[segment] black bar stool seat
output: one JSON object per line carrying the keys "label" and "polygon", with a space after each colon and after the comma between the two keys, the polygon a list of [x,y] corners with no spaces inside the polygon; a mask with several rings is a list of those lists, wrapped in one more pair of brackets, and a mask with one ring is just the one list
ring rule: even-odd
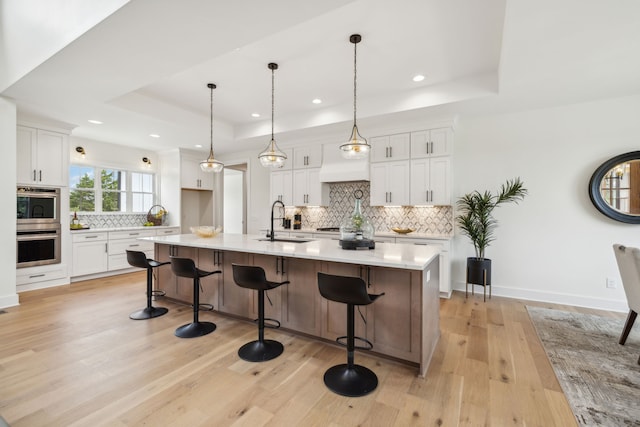
{"label": "black bar stool seat", "polygon": [[284,347],[280,342],[273,340],[264,340],[265,321],[274,322],[275,326],[271,325],[267,325],[267,327],[277,328],[281,325],[276,319],[265,319],[264,304],[265,291],[270,290],[289,283],[289,281],[277,282],[268,281],[264,270],[258,266],[232,264],[234,281],[238,286],[258,291],[258,339],[245,344],[238,350],[238,354],[241,359],[252,362],[260,362],[274,359],[284,352]]}
{"label": "black bar stool seat", "polygon": [[147,258],[145,252],[126,250],[127,260],[130,265],[134,267],[142,268],[147,270],[147,284],[146,288],[147,302],[147,307],[130,314],[129,318],[136,320],[143,320],[161,316],[167,313],[168,309],[164,307],[152,307],[152,296],[164,296],[165,292],[152,289],[153,269],[165,265],[169,264],[169,262],[161,262],[150,259]]}
{"label": "black bar stool seat", "polygon": [[174,274],[179,277],[189,278],[193,279],[193,322],[178,327],[175,331],[176,336],[182,338],[192,338],[206,335],[212,332],[216,329],[216,325],[211,322],[200,322],[198,316],[200,304],[199,297],[200,279],[209,275],[222,273],[220,270],[214,271],[205,271],[197,268],[193,260],[188,258],[170,257],[171,261],[171,267]]}
{"label": "black bar stool seat", "polygon": [[[368,368],[354,363],[354,352],[355,348],[369,349],[373,347],[369,341],[355,336],[354,314],[355,306],[369,305],[385,293],[377,295],[367,293],[367,285],[361,277],[339,276],[318,272],[318,284],[320,293],[326,300],[347,304],[347,337],[339,337],[336,341],[343,346],[342,340],[346,338],[347,356],[347,363],[333,366],[326,371],[324,377],[325,385],[332,391],[343,396],[356,397],[363,396],[375,390],[378,384],[378,380],[376,374]],[[366,347],[355,347],[355,339],[368,343]]]}

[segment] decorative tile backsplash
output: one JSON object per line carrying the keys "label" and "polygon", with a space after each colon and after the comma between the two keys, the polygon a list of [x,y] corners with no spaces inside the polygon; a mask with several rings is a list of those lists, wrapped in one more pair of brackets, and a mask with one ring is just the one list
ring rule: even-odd
{"label": "decorative tile backsplash", "polygon": [[302,228],[311,229],[322,227],[339,227],[346,216],[351,214],[354,208],[355,200],[354,194],[355,190],[361,190],[363,194],[361,204],[363,212],[373,224],[377,232],[383,232],[390,231],[392,227],[411,228],[419,233],[440,234],[453,234],[453,211],[451,206],[417,207],[404,206],[400,207],[373,207],[369,205],[370,183],[365,181],[352,182],[330,183],[330,203],[328,207],[286,208],[286,215],[292,218],[298,210],[302,216]]}
{"label": "decorative tile backsplash", "polygon": [[[131,214],[118,213],[116,214],[78,214],[78,218],[80,223],[90,227],[91,228],[109,228],[132,227],[142,226],[147,220],[147,213]],[[72,214],[69,219],[70,224],[73,215]]]}

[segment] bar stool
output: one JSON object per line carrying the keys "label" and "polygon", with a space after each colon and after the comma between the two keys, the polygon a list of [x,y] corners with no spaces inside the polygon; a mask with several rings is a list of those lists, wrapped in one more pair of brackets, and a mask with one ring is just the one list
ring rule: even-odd
{"label": "bar stool", "polygon": [[145,252],[126,250],[128,264],[134,267],[143,268],[147,270],[147,288],[146,292],[147,298],[147,305],[145,308],[130,314],[129,318],[136,320],[143,320],[161,316],[167,313],[168,309],[164,307],[152,307],[152,296],[164,296],[165,292],[158,290],[153,290],[152,285],[153,269],[161,266],[169,264],[169,262],[160,262],[147,258]]}
{"label": "bar stool", "polygon": [[[332,391],[343,396],[356,397],[363,396],[375,390],[378,384],[377,376],[373,371],[363,366],[354,364],[354,349],[370,350],[374,347],[371,342],[363,338],[354,336],[354,312],[355,306],[368,305],[384,294],[375,295],[367,293],[367,286],[363,279],[358,277],[338,276],[318,272],[318,284],[320,293],[326,300],[347,304],[347,336],[337,337],[336,342],[347,347],[347,364],[342,364],[331,367],[325,372],[324,379],[325,385]],[[365,342],[366,346],[355,346],[355,339]],[[346,344],[342,341],[346,339]]]}
{"label": "bar stool", "polygon": [[[267,281],[264,269],[258,266],[232,264],[234,281],[238,286],[258,291],[258,339],[245,344],[238,350],[238,354],[241,359],[252,362],[260,362],[274,359],[283,353],[284,347],[280,342],[273,340],[264,340],[264,331],[265,327],[276,328],[280,328],[280,322],[274,319],[265,318],[264,307],[264,303],[265,291],[273,289],[285,284],[289,284],[289,281],[277,282]],[[266,325],[264,321],[274,322],[274,325]]]}
{"label": "bar stool", "polygon": [[200,279],[209,275],[222,273],[220,270],[214,271],[206,271],[198,269],[192,259],[186,258],[170,257],[171,261],[171,267],[174,274],[179,277],[193,278],[193,322],[179,327],[175,330],[175,336],[182,338],[192,338],[206,335],[212,332],[216,329],[216,325],[211,322],[200,322],[198,316],[200,304],[199,297]]}

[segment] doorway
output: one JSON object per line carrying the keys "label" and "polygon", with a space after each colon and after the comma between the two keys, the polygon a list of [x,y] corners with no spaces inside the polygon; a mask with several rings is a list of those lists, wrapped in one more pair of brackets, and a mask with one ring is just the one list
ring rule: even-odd
{"label": "doorway", "polygon": [[223,215],[224,233],[246,234],[247,230],[246,223],[246,179],[247,163],[243,163],[232,165],[225,165],[224,171],[223,188]]}

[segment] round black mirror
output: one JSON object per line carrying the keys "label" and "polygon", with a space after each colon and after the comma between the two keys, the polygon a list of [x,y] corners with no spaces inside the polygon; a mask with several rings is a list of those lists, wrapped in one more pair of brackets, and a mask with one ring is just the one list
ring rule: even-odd
{"label": "round black mirror", "polygon": [[640,151],[634,151],[611,158],[596,169],[589,182],[589,195],[592,202],[599,211],[608,217],[621,222],[636,224],[640,224]]}

